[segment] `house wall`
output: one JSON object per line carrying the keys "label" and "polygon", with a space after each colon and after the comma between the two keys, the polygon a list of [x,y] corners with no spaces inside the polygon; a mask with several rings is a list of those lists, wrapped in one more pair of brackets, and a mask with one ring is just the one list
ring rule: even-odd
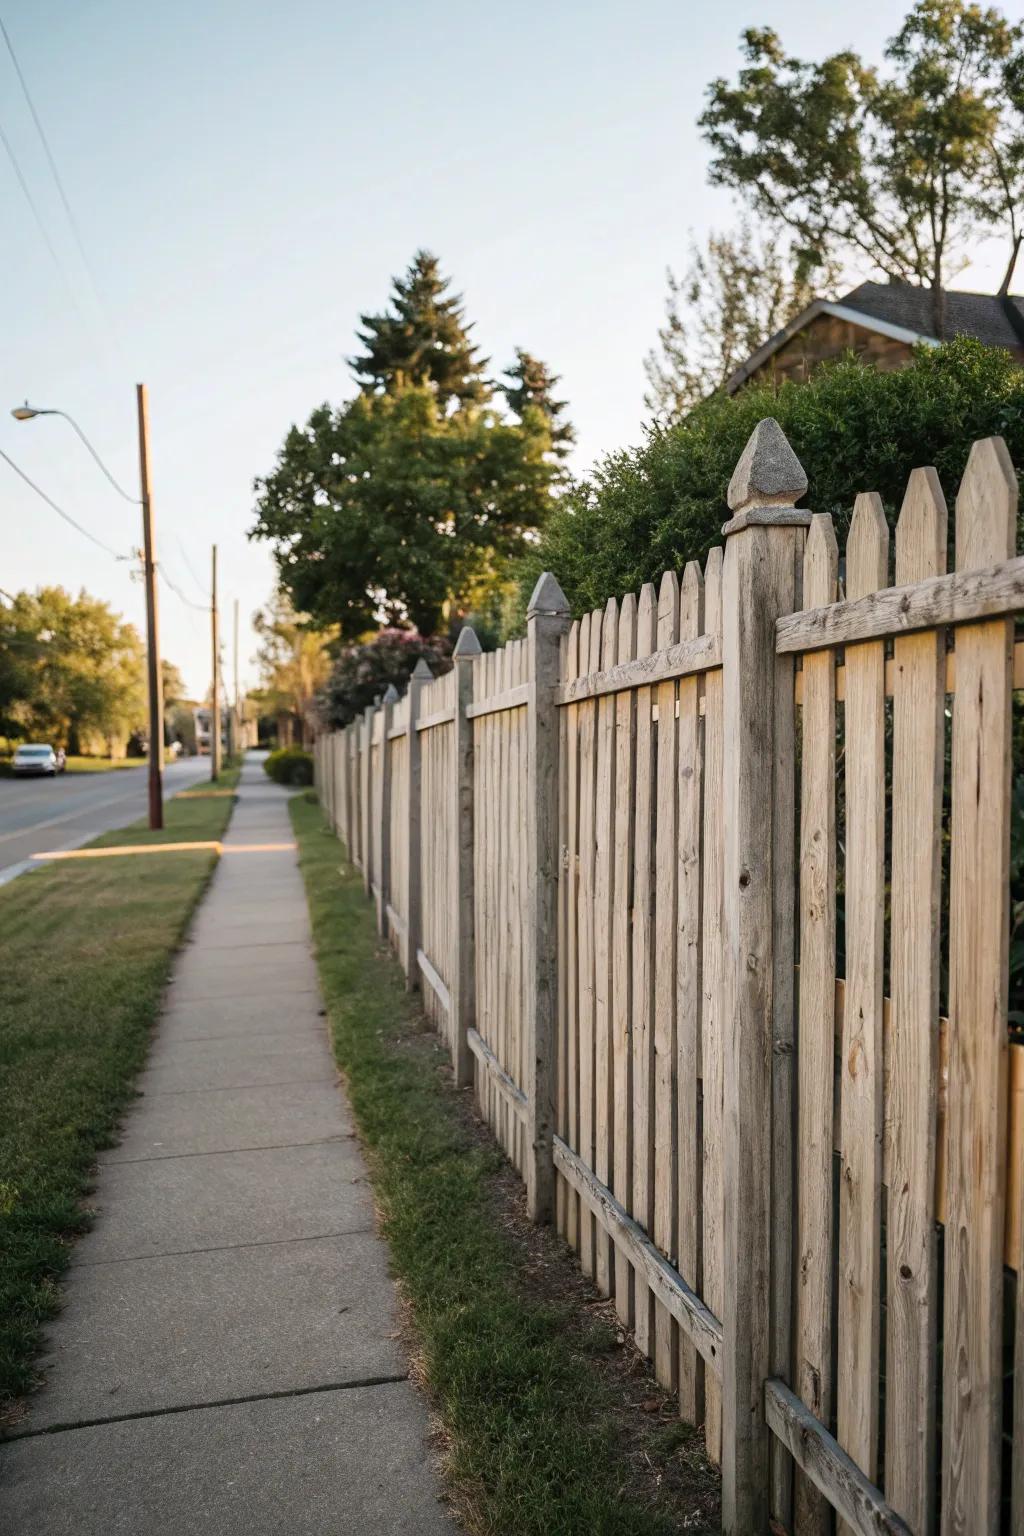
{"label": "house wall", "polygon": [[908,344],[868,330],[828,314],[817,316],[751,375],[751,380],[762,383],[786,378],[803,383],[818,365],[850,350],[882,371],[890,371],[906,367],[912,359],[912,349]]}

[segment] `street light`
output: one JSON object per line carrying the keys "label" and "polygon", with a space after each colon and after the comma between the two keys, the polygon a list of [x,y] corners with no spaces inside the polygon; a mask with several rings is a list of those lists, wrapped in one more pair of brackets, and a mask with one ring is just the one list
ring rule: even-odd
{"label": "street light", "polygon": [[69,414],[59,409],[33,407],[27,401],[10,412],[16,421],[26,421],[45,415],[61,416],[70,424],[107,479],[124,499],[135,505],[141,505],[143,521],[143,561],[147,616],[147,655],[149,722],[148,788],[149,824],[152,831],[163,827],[162,767],[163,753],[163,716],[162,681],[159,658],[158,621],[153,524],[149,468],[148,395],[144,384],[136,385],[141,497],[133,497],[120,486],[82,430]]}

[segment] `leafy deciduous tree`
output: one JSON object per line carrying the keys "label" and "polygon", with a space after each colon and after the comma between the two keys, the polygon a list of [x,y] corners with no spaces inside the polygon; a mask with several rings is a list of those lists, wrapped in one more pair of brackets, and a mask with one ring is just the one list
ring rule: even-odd
{"label": "leafy deciduous tree", "polygon": [[660,349],[650,351],[644,363],[649,389],[644,402],[662,421],[673,422],[717,389],[748,356],[817,297],[824,296],[838,276],[835,264],[829,259],[812,275],[796,263],[777,229],[757,233],[749,219],[742,220],[736,232],[711,233],[704,249],[691,241],[689,264],[681,280],[669,269],[665,324],[658,330]]}
{"label": "leafy deciduous tree", "polygon": [[936,334],[943,335],[943,287],[977,228],[1004,225],[1015,239],[1024,187],[1024,66],[1022,25],[1012,25],[996,10],[958,0],[919,0],[885,51],[891,70],[884,76],[847,50],[814,64],[786,54],[775,31],[749,28],[742,36],[746,63],[734,85],[721,77],[711,83],[700,123],[713,154],[711,182],[737,189],[755,208],[794,231],[802,270],[812,270],[827,252],[852,254],[891,277],[932,287]]}
{"label": "leafy deciduous tree", "polygon": [[0,610],[0,710],[6,735],[43,737],[78,751],[84,737],[123,738],[145,719],[144,649],[137,631],[101,601],[81,592],[76,599],[60,586],[15,594],[13,602]]}
{"label": "leafy deciduous tree", "polygon": [[421,658],[426,660],[435,677],[451,669],[451,643],[443,637],[425,638],[413,630],[383,629],[368,643],[342,647],[318,700],[318,714],[323,724],[332,728],[340,728],[354,719],[393,684],[400,694],[404,692],[415,666]]}

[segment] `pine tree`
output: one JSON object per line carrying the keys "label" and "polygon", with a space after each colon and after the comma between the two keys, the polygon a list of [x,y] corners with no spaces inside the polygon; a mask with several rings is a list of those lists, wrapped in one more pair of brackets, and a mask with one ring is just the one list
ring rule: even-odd
{"label": "pine tree", "polygon": [[442,275],[437,257],[420,249],[403,277],[394,278],[390,307],[381,314],[362,314],[358,340],[366,351],[349,362],[364,394],[393,394],[405,387],[429,386],[443,411],[466,404],[484,404],[491,394],[483,372],[490,360],[479,356],[469,336],[473,326],[466,323],[461,296],[448,294],[449,279]]}
{"label": "pine tree", "polygon": [[542,413],[548,425],[552,454],[559,459],[565,459],[575,441],[575,430],[569,421],[561,419],[568,402],[554,399],[554,391],[560,380],[541,360],[521,348],[516,348],[516,362],[504,371],[504,377],[511,382],[500,387],[512,412],[523,422],[528,410],[532,408]]}

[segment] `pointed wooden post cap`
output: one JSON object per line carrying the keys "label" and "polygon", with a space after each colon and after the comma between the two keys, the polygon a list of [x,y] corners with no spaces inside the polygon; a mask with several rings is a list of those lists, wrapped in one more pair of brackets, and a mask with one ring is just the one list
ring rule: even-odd
{"label": "pointed wooden post cap", "polygon": [[568,602],[556,578],[549,572],[543,572],[539,578],[530,599],[527,612],[527,620],[537,616],[570,617],[570,610]]}
{"label": "pointed wooden post cap", "polygon": [[468,657],[474,657],[481,654],[481,646],[478,638],[472,626],[466,625],[459,632],[453,654],[455,658]]}
{"label": "pointed wooden post cap", "polygon": [[412,673],[412,678],[422,680],[433,680],[433,674],[430,667],[425,658],[421,656],[417,661]]}
{"label": "pointed wooden post cap", "polygon": [[773,418],[764,418],[757,426],[748,441],[732,475],[727,492],[727,503],[734,517],[722,527],[725,537],[753,525],[810,525],[811,511],[794,506],[796,501],[806,493],[808,484],[806,475],[778,422]]}
{"label": "pointed wooden post cap", "polygon": [[383,696],[383,703],[386,705],[391,705],[399,701],[399,694],[393,682],[389,684]]}

